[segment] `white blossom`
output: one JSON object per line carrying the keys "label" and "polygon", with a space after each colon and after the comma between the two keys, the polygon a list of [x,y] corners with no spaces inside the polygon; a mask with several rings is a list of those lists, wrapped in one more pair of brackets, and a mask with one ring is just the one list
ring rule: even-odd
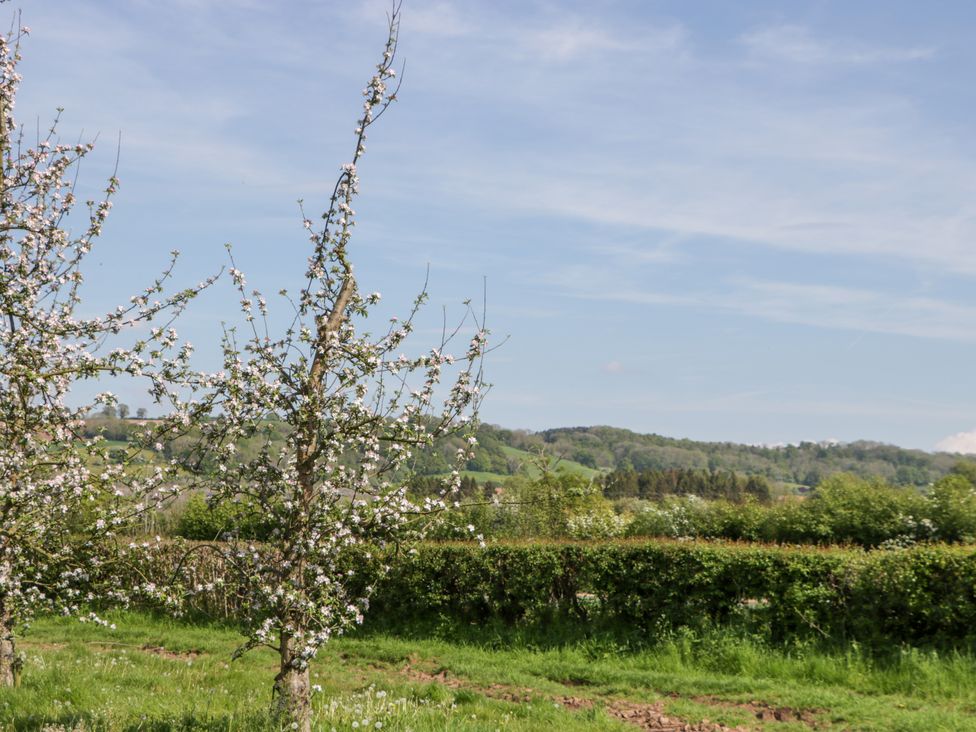
{"label": "white blossom", "polygon": [[[463,354],[454,360],[444,352],[453,345],[447,337],[433,349],[411,356],[403,352],[415,315],[428,297],[422,291],[407,318],[390,320],[386,332],[371,336],[359,329],[380,294],[361,295],[350,257],[355,220],[354,201],[359,192],[358,172],[366,131],[391,102],[395,91],[389,91],[399,15],[394,14],[383,59],[365,89],[352,160],[343,165],[318,231],[302,209],[301,218],[313,247],[305,268],[306,284],[288,303],[291,325],[275,335],[263,311],[253,311],[260,294],[245,289],[245,279],[230,250],[231,276],[241,308],[241,323],[224,335],[222,371],[213,377],[214,406],[221,418],[199,424],[203,442],[220,452],[210,490],[213,501],[251,500],[272,529],[261,552],[234,540],[211,547],[234,573],[235,590],[245,603],[241,618],[249,636],[238,652],[269,645],[281,654],[278,707],[308,729],[307,700],[293,699],[288,679],[306,678],[297,688],[308,689],[308,664],[323,643],[364,619],[372,589],[369,567],[347,566],[352,552],[360,552],[358,562],[373,562],[369,547],[408,544],[421,536],[429,517],[449,507],[441,495],[413,501],[404,486],[412,450],[429,446],[439,436],[471,424],[483,394],[481,364],[486,341],[483,319],[468,308],[464,317],[475,321],[476,339],[461,346]],[[284,423],[284,447],[255,438],[270,421]],[[217,447],[247,442],[250,452]],[[440,388],[451,363],[455,380]],[[461,481],[457,469],[444,494]],[[466,448],[457,457],[460,465],[470,452]]]}
{"label": "white blossom", "polygon": [[[107,181],[100,200],[87,201],[87,212],[76,212],[75,168],[94,149],[92,143],[62,144],[57,133],[58,116],[32,147],[25,128],[18,126],[13,113],[20,78],[16,71],[26,27],[0,38],[0,354],[0,500],[0,603],[4,634],[27,622],[41,609],[77,615],[102,581],[108,588],[102,598],[124,603],[130,594],[109,580],[108,569],[125,563],[125,552],[140,550],[134,542],[115,551],[113,537],[154,506],[170,470],[141,473],[127,470],[128,461],[163,435],[178,436],[174,420],[165,418],[135,437],[119,463],[109,457],[105,440],[82,438],[83,419],[95,405],[116,405],[118,397],[104,390],[88,404],[69,406],[68,397],[76,382],[107,377],[138,377],[161,408],[181,408],[172,393],[203,386],[207,379],[189,370],[190,347],[181,348],[172,328],[134,329],[157,318],[171,321],[209,281],[172,295],[164,294],[176,259],[141,292],[102,316],[81,316],[82,265],[108,217],[120,181],[113,175]],[[117,340],[131,333],[135,343],[127,347],[116,347]],[[85,620],[105,624],[97,615],[85,613]],[[149,583],[143,589],[153,595],[158,589]],[[0,684],[11,681],[0,672]],[[9,659],[0,658],[1,672]]]}

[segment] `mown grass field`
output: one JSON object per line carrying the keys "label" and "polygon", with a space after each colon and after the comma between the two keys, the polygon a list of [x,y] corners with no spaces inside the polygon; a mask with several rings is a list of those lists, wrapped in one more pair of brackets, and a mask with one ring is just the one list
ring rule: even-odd
{"label": "mown grass field", "polygon": [[[315,729],[458,730],[598,730],[681,729],[676,723],[709,723],[696,729],[805,730],[976,730],[976,656],[897,649],[884,660],[871,659],[855,647],[838,653],[799,647],[790,651],[769,649],[727,633],[702,637],[676,636],[639,651],[629,651],[608,640],[539,645],[517,636],[480,628],[446,640],[417,633],[399,636],[377,631],[337,640],[323,649],[312,670],[313,682],[322,688],[314,697]],[[0,690],[0,724],[4,729],[183,730],[272,730],[267,712],[277,659],[271,651],[256,651],[237,661],[229,660],[240,636],[229,627],[186,624],[137,614],[115,616],[116,631],[63,619],[42,619],[19,644],[28,657],[20,689]]]}

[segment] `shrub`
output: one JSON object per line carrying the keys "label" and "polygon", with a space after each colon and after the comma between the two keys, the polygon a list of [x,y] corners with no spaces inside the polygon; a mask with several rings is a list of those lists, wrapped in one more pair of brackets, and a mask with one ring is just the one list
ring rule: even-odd
{"label": "shrub", "polygon": [[232,536],[239,538],[263,540],[267,538],[271,528],[265,517],[256,506],[247,502],[222,501],[217,503],[210,502],[200,493],[193,495],[188,499],[177,524],[176,535],[187,539],[205,541],[220,540]]}
{"label": "shrub", "polygon": [[920,521],[925,515],[925,499],[912,489],[894,488],[879,480],[867,480],[850,475],[839,474],[827,478],[818,486],[814,495],[804,507],[811,519],[809,526],[820,541],[857,543],[869,547],[877,546],[886,541],[903,537],[914,539],[919,538]]}
{"label": "shrub", "polygon": [[880,480],[867,480],[840,473],[824,480],[810,498],[779,501],[767,506],[751,499],[736,503],[724,500],[705,501],[695,496],[671,497],[658,503],[625,501],[620,503],[631,507],[633,518],[626,530],[627,536],[691,537],[787,543],[852,544],[870,548],[881,546],[906,546],[936,538],[951,541],[972,541],[976,536],[976,489],[961,476],[950,476],[939,482],[928,497],[911,488],[895,488]]}
{"label": "shrub", "polygon": [[931,521],[936,528],[939,539],[950,542],[976,542],[976,487],[967,479],[961,475],[949,475],[936,482],[929,493]]}

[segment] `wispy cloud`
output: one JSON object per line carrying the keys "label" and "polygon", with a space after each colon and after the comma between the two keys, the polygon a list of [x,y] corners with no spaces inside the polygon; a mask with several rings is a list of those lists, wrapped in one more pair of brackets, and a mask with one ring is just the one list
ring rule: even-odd
{"label": "wispy cloud", "polygon": [[542,28],[526,32],[522,36],[522,42],[528,51],[537,55],[545,61],[566,61],[592,51],[619,50],[626,47],[621,40],[606,32],[599,29],[583,27],[578,25],[563,25],[558,27]]}
{"label": "wispy cloud", "polygon": [[866,44],[852,41],[819,38],[803,26],[786,24],[760,28],[742,36],[741,41],[754,56],[773,61],[809,65],[852,65],[907,62],[931,59],[935,54],[935,49],[928,47],[899,48]]}
{"label": "wispy cloud", "polygon": [[561,19],[553,25],[541,25],[521,31],[516,35],[524,52],[545,62],[563,62],[580,57],[605,52],[624,51],[648,53],[672,52],[681,48],[686,37],[681,26],[674,24],[657,28],[644,28],[639,38],[619,30],[612,30],[593,25],[592,20],[574,19]]}
{"label": "wispy cloud", "polygon": [[969,342],[976,341],[976,307],[931,298],[906,296],[857,288],[775,281],[742,280],[738,291],[722,300],[721,305],[753,316],[779,322],[796,323],[820,327]]}
{"label": "wispy cloud", "polygon": [[[680,24],[673,22],[653,27],[642,26],[638,34],[631,28],[620,28],[594,22],[592,17],[561,9],[544,11],[529,4],[524,7],[526,13],[515,19],[499,11],[491,12],[488,5],[452,0],[432,0],[413,3],[404,15],[403,28],[406,33],[434,37],[446,41],[454,39],[475,43],[480,51],[532,59],[545,63],[561,63],[611,52],[652,52],[675,51],[685,42],[685,32]],[[356,16],[367,22],[376,23],[390,7],[384,0],[370,0],[357,5]]]}
{"label": "wispy cloud", "polygon": [[814,327],[976,343],[976,306],[927,297],[910,296],[863,288],[746,278],[729,278],[706,289],[686,290],[679,292],[635,285],[635,272],[596,266],[573,265],[561,268],[542,276],[541,281],[563,294],[584,299],[657,306],[678,306],[732,312],[773,322],[801,324]]}
{"label": "wispy cloud", "polygon": [[[439,64],[432,81],[459,89],[473,88],[491,105],[484,115],[494,123],[497,108],[507,110],[498,130],[515,143],[501,146],[440,128],[431,137],[428,176],[449,197],[523,215],[539,214],[671,233],[677,237],[711,236],[791,250],[896,257],[976,274],[976,163],[967,139],[941,126],[909,88],[792,89],[772,95],[762,74],[730,74],[729,65],[746,60],[742,49],[720,63],[701,54],[701,42],[679,23],[644,23],[629,29],[588,18],[559,19],[549,26],[534,16],[524,30],[505,30],[495,17],[478,26],[478,67]],[[794,42],[794,57],[877,65],[927,57],[931,52],[836,40],[822,41],[798,26],[771,26],[753,34],[745,55],[761,47],[772,53],[774,36]],[[564,61],[586,57],[585,71]]]}
{"label": "wispy cloud", "polygon": [[664,413],[733,414],[763,416],[788,416],[862,418],[880,419],[901,418],[958,420],[966,417],[967,409],[934,405],[926,407],[909,405],[894,401],[820,399],[815,400],[764,391],[727,395],[674,398],[666,394],[645,392],[611,397],[590,395],[583,391],[564,396],[564,403],[584,407],[617,406]]}
{"label": "wispy cloud", "polygon": [[[480,36],[481,28],[473,19],[474,14],[469,7],[454,0],[419,0],[412,3],[401,16],[401,29],[402,37],[411,37],[420,35],[443,39],[467,37],[476,33]],[[382,28],[392,4],[386,0],[362,0],[339,11],[345,15],[367,25]]]}
{"label": "wispy cloud", "polygon": [[625,139],[614,145],[611,133],[600,136],[626,159],[596,155],[591,142],[580,135],[580,148],[568,159],[553,159],[555,151],[520,150],[517,156],[496,151],[491,158],[481,156],[477,147],[450,153],[466,164],[438,172],[448,194],[525,213],[542,213],[594,223],[664,232],[683,239],[708,236],[796,251],[883,256],[926,262],[945,270],[976,273],[976,163],[968,152],[922,132],[914,110],[891,103],[858,102],[843,115],[829,109],[803,107],[783,112],[744,102],[734,112],[721,109],[708,114],[697,91],[674,102],[686,108],[675,115],[692,126],[660,133],[670,144],[659,143],[651,132],[638,144]]}

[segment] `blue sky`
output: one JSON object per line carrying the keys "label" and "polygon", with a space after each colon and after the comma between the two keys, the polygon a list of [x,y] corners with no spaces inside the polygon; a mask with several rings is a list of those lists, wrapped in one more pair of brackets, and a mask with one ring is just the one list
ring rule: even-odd
{"label": "blue sky", "polygon": [[[431,304],[416,344],[439,328],[442,305],[455,312],[487,282],[488,324],[497,338],[510,337],[487,363],[493,389],[482,412],[485,421],[523,428],[602,424],[699,439],[759,442],[867,438],[927,449],[976,449],[976,142],[972,3],[856,2],[481,2],[405,0],[401,37],[405,76],[400,101],[371,133],[364,162],[355,256],[362,288],[384,293],[384,309],[403,312],[430,269]],[[351,148],[360,92],[382,47],[387,2],[220,0],[24,0],[23,21],[33,29],[24,51],[19,119],[43,127],[56,106],[64,106],[63,138],[99,134],[99,147],[81,174],[93,192],[111,168],[121,130],[120,196],[87,271],[89,306],[96,310],[124,300],[163,266],[170,248],[184,252],[177,282],[189,285],[225,263],[224,242],[231,242],[250,283],[272,293],[299,280],[307,250],[295,199],[317,210]],[[234,318],[234,295],[226,283],[205,294],[179,325],[209,365],[221,320]],[[146,400],[121,389],[133,409]]]}

